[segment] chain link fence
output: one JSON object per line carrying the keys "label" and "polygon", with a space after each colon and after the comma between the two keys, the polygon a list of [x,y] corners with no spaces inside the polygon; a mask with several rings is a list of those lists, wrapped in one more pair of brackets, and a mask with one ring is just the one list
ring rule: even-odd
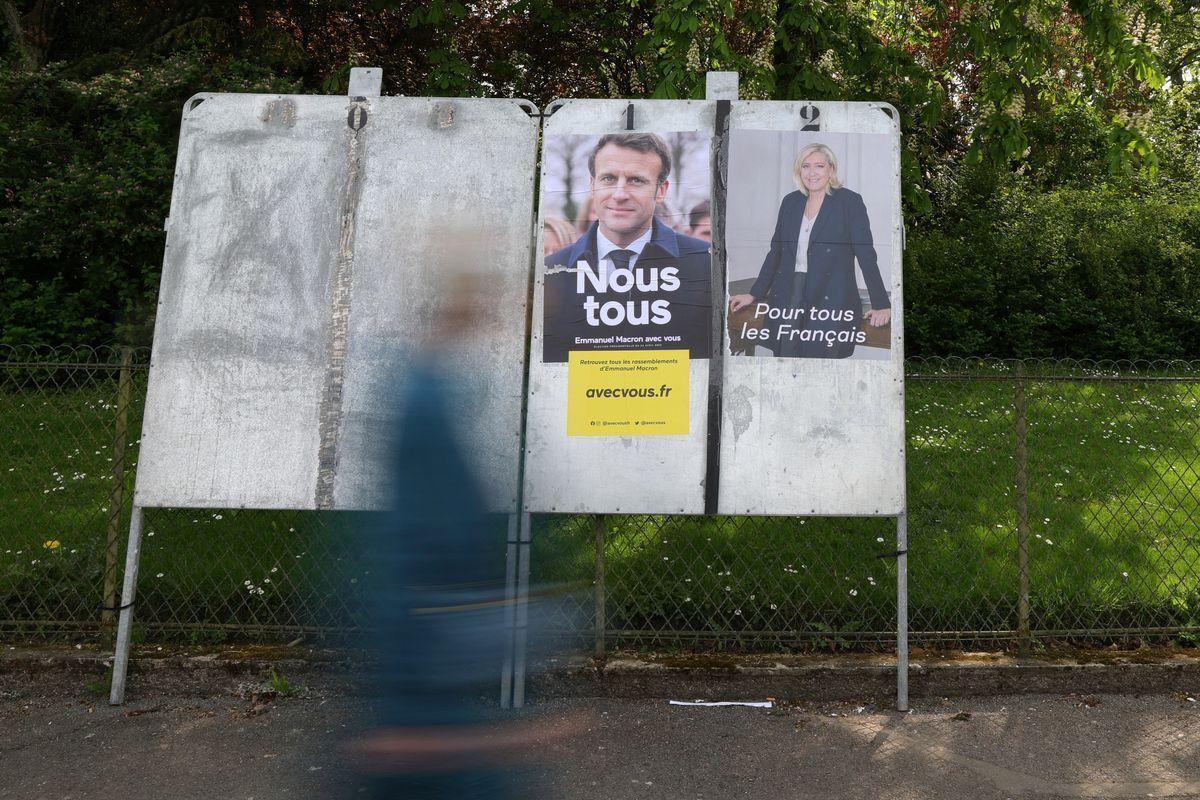
{"label": "chain link fence", "polygon": [[[1157,364],[934,359],[907,362],[910,633],[914,646],[1035,648],[1048,643],[1171,642],[1195,645],[1200,639],[1200,414],[1200,362]],[[555,613],[565,633],[589,649],[635,648],[744,651],[888,649],[894,646],[896,605],[895,521],[888,519],[605,516],[539,516],[534,522],[532,577],[535,583],[585,585],[588,591],[562,595]],[[0,631],[14,640],[106,640],[114,629],[147,372],[147,350],[0,348],[0,504]],[[366,624],[360,587],[370,568],[357,514],[149,508],[146,512],[134,639],[206,644],[339,638]]]}
{"label": "chain link fence", "polygon": [[0,518],[0,627],[31,637],[72,633],[93,636],[116,621],[105,606],[114,607],[129,511],[128,506],[145,383],[147,352],[129,349],[1,347],[0,352]]}

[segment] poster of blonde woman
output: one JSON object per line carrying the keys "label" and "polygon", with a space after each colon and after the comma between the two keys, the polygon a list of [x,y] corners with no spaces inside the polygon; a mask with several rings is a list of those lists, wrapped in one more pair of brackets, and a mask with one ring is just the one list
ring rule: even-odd
{"label": "poster of blonde woman", "polygon": [[728,250],[728,329],[731,354],[764,357],[842,359],[889,359],[891,331],[893,187],[891,137],[875,134],[737,130],[731,133],[726,235]]}

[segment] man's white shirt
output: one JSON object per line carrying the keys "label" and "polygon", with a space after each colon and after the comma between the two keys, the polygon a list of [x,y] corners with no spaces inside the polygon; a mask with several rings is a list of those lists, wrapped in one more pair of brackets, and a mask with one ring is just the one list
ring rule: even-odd
{"label": "man's white shirt", "polygon": [[599,263],[598,271],[602,280],[606,281],[608,272],[616,267],[609,255],[613,250],[626,250],[633,253],[629,262],[629,268],[633,269],[642,251],[651,239],[652,225],[643,234],[627,246],[622,247],[609,241],[597,227],[597,252]]}

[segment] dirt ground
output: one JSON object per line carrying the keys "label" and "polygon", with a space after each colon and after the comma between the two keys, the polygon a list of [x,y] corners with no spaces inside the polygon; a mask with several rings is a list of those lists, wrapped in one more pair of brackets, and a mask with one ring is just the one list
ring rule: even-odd
{"label": "dirt ground", "polygon": [[[1200,699],[1195,692],[1174,691],[1142,695],[1070,693],[916,698],[910,713],[899,714],[869,697],[832,702],[776,701],[773,708],[673,706],[663,697],[562,696],[539,698],[527,712],[549,718],[583,717],[576,736],[535,744],[515,777],[521,797],[620,798],[909,798],[1200,797]],[[74,800],[78,798],[230,798],[243,800],[364,797],[363,785],[340,748],[369,725],[370,684],[347,671],[307,670],[275,679],[250,665],[245,673],[167,665],[133,675],[126,706],[107,705],[101,672],[28,663],[19,669],[0,669],[0,798]]]}

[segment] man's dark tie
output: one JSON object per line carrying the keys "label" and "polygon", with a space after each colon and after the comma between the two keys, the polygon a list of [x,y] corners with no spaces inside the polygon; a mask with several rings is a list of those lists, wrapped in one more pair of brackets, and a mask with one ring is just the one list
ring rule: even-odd
{"label": "man's dark tie", "polygon": [[632,258],[635,255],[633,251],[622,249],[612,250],[607,256],[613,262],[614,268],[621,269],[628,269]]}
{"label": "man's dark tie", "polygon": [[[624,249],[617,249],[609,252],[608,257],[612,262],[614,269],[629,269],[631,258],[635,255],[632,251]],[[632,285],[629,291],[631,296],[632,290]]]}

